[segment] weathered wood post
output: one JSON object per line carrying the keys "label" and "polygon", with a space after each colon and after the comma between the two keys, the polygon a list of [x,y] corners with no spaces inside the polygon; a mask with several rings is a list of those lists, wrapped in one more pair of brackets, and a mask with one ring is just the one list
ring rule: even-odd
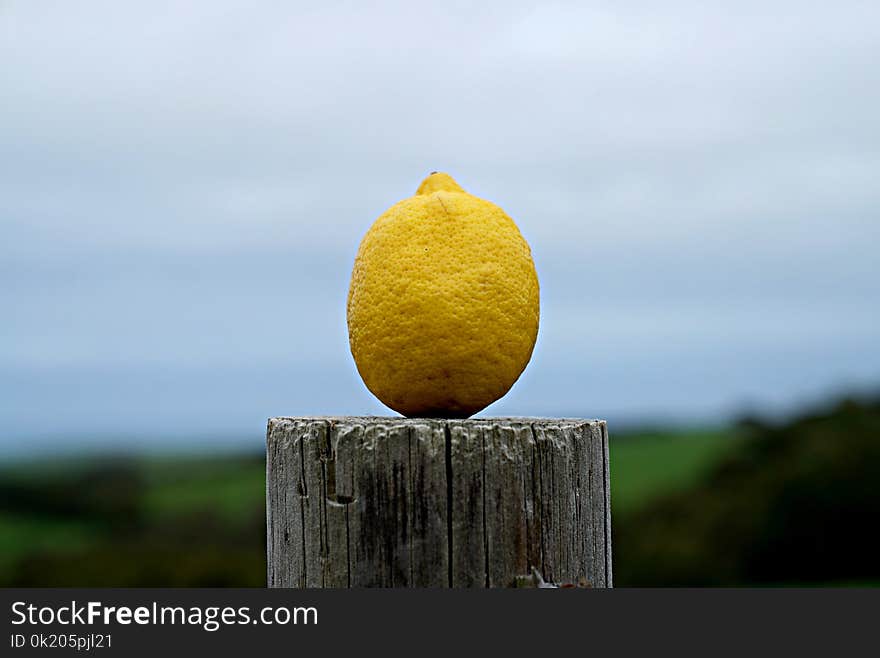
{"label": "weathered wood post", "polygon": [[267,434],[267,485],[268,581],[269,587],[509,587],[535,571],[548,583],[608,587],[612,586],[608,442],[605,422],[568,419],[486,419],[456,420],[365,417],[271,418]]}

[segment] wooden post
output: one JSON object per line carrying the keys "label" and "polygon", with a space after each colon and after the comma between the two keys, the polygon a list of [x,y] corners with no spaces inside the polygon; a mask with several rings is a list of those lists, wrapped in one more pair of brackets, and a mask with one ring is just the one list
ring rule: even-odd
{"label": "wooden post", "polygon": [[605,422],[568,419],[485,419],[457,420],[366,417],[271,418],[267,434],[267,505],[268,585],[272,587],[507,587],[525,583],[605,587],[612,586],[608,445]]}

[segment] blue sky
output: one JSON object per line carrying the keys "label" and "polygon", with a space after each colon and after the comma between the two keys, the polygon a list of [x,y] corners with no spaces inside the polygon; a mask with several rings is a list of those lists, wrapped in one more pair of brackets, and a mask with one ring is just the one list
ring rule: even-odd
{"label": "blue sky", "polygon": [[880,279],[876,262],[880,215],[880,4],[844,1],[823,7],[794,2],[548,3],[317,3],[265,2],[34,3],[13,0],[0,7],[0,452],[81,446],[258,445],[270,415],[390,413],[364,389],[348,351],[344,308],[350,270],[358,242],[373,220],[434,170],[450,171],[467,190],[505,207],[532,246],[542,288],[542,323],[533,360],[513,390],[482,415],[584,415],[622,424],[647,421],[718,422],[747,409],[781,413],[838,391],[869,388],[880,381]]}

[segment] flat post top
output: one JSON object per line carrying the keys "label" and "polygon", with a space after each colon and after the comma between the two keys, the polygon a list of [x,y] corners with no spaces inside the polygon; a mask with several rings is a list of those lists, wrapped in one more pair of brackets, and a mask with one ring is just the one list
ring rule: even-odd
{"label": "flat post top", "polygon": [[541,428],[593,425],[605,428],[606,421],[598,419],[571,418],[523,417],[481,417],[465,419],[429,418],[409,418],[397,416],[317,416],[282,416],[270,418],[268,422],[270,427],[292,422],[326,422],[333,425],[360,425],[407,426],[418,425],[482,427],[499,426],[519,427],[528,426]]}

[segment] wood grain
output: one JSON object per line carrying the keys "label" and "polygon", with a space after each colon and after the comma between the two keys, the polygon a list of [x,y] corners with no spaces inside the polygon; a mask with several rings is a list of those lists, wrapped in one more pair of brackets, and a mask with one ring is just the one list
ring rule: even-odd
{"label": "wood grain", "polygon": [[525,582],[596,587],[612,586],[608,437],[605,421],[514,418],[457,420],[368,417],[271,418],[267,433],[267,535],[268,585],[274,587],[509,587]]}

